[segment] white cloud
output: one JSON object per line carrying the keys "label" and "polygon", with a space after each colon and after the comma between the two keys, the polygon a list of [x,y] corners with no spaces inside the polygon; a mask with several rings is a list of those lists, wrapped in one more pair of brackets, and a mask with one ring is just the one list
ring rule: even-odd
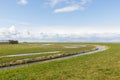
{"label": "white cloud", "polygon": [[28,0],[18,0],[18,4],[24,5],[28,4]]}
{"label": "white cloud", "polygon": [[48,1],[47,4],[52,7],[54,7],[59,4],[65,2],[69,1],[67,0],[46,0]]}
{"label": "white cloud", "polygon": [[65,12],[71,12],[79,10],[84,10],[87,5],[92,1],[90,0],[49,0],[49,5],[53,7],[54,9],[54,13]]}
{"label": "white cloud", "polygon": [[82,11],[83,8],[81,6],[81,8],[77,5],[73,5],[75,6],[69,6],[58,9],[56,9],[55,8],[54,13],[66,12],[70,12],[75,11],[81,9]]}
{"label": "white cloud", "polygon": [[53,7],[54,6],[58,4],[60,2],[57,0],[50,0],[50,1],[49,5]]}
{"label": "white cloud", "polygon": [[120,31],[119,33],[120,27],[119,29],[117,28],[116,30],[112,28],[109,28],[109,32],[107,28],[105,29],[99,29],[95,28],[97,29],[90,28],[92,29],[87,28],[89,29],[85,28],[87,29],[83,28],[60,28],[62,29],[58,28],[46,29],[47,28],[42,29],[42,28],[34,30],[36,29],[33,29],[29,30],[25,29],[27,30],[16,29],[16,27],[14,26],[10,26],[12,27],[4,28],[0,28],[0,38],[1,40],[5,40],[12,39],[22,41],[72,41],[70,42],[74,41],[78,41],[77,42],[81,41],[96,42],[106,42],[119,41],[120,43]]}
{"label": "white cloud", "polygon": [[[84,10],[86,6],[87,5],[92,1],[90,0],[45,0],[46,4],[47,4],[51,7],[55,9],[53,11],[54,13],[65,12],[71,12],[79,10]],[[24,5],[28,4],[28,0],[18,0],[18,4]]]}
{"label": "white cloud", "polygon": [[14,25],[9,28],[7,29],[11,32],[9,33],[16,33],[17,32]]}

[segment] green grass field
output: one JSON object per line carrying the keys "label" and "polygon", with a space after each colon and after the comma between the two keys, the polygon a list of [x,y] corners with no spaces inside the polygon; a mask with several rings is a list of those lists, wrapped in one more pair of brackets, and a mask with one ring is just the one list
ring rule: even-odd
{"label": "green grass field", "polygon": [[[69,54],[76,53],[85,52],[85,51],[93,49],[95,46],[89,44],[75,43],[74,44],[70,43],[48,43],[50,44],[44,43],[29,43],[27,44],[18,44],[10,45],[8,44],[0,45],[0,67],[15,65],[20,64],[28,63],[38,61],[45,59],[48,59],[55,56],[63,56]],[[4,56],[18,54],[27,54],[25,53],[29,54],[31,53],[35,54],[33,53],[46,52],[50,52],[52,51],[59,51],[58,53],[42,54],[37,55],[23,56],[7,57],[1,57]],[[70,47],[73,46],[73,48]]]}
{"label": "green grass field", "polygon": [[[5,70],[0,71],[0,80],[120,80],[120,44],[114,43],[98,43],[98,45],[104,45],[109,47],[109,49],[108,50],[96,53],[82,56],[75,57],[67,59],[60,60],[47,62],[39,64],[34,64],[26,66],[24,66],[16,68]],[[95,43],[93,44],[91,42],[91,45],[96,45]],[[68,52],[69,52],[70,48],[68,51],[66,50],[64,51]],[[64,44],[65,45],[71,45],[69,44]],[[7,53],[4,53],[5,56]],[[59,44],[62,46],[63,44]],[[79,49],[75,49],[75,51],[77,50]],[[74,48],[73,50],[70,51],[74,51]],[[13,53],[8,53],[10,54],[12,54]],[[77,42],[76,44],[78,44]],[[88,49],[87,47],[86,49]]]}
{"label": "green grass field", "polygon": [[[79,51],[79,49],[83,49],[85,48],[78,45],[85,45],[82,43],[73,43],[75,44],[67,43],[49,43],[49,46],[48,43],[29,43],[27,44],[13,44],[15,45],[9,44],[3,44],[5,45],[1,44],[0,45],[0,56],[11,55],[18,54],[31,53],[44,52],[57,51],[61,51],[59,50],[69,52],[73,51],[77,52],[75,51]],[[73,48],[68,48],[68,49],[63,47],[68,46],[73,46],[74,45],[79,47],[77,48],[75,48],[71,49]],[[74,50],[75,49],[77,50]]]}

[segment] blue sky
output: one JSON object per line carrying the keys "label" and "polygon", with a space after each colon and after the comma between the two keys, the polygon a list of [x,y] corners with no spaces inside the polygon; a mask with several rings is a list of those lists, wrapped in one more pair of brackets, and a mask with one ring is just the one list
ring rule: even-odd
{"label": "blue sky", "polygon": [[[81,41],[84,35],[85,42],[86,41],[107,41],[109,37],[109,41],[119,41],[120,27],[120,4],[119,6],[120,0],[0,0],[0,38],[3,39],[18,39],[22,41],[27,40],[34,41],[59,41],[64,37],[62,41],[66,40],[66,37],[72,38],[71,41]],[[73,35],[77,35],[77,39],[72,37]],[[36,34],[40,34],[38,36],[34,37]],[[96,39],[96,35],[101,35],[98,37]],[[22,36],[26,34],[26,36],[22,37]],[[42,34],[43,38],[40,38]],[[46,34],[47,38],[44,37]],[[55,34],[59,34],[59,36],[57,35]],[[101,36],[102,34],[104,37]]]}

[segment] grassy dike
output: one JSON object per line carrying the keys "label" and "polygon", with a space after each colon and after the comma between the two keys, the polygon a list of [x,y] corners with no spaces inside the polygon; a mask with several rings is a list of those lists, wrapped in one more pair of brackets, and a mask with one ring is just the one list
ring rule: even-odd
{"label": "grassy dike", "polygon": [[0,71],[0,80],[119,80],[120,78],[120,44],[114,43],[116,44],[112,43],[107,44],[103,43],[105,44],[101,44],[99,45],[104,45],[109,47],[109,49],[105,51],[100,52],[93,54],[81,56],[71,58],[67,59],[54,61],[38,64],[34,64],[17,68]]}

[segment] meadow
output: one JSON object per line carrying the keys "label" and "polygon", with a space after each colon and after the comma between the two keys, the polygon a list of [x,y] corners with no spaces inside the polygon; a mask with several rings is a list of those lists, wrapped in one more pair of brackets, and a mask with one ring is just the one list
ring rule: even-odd
{"label": "meadow", "polygon": [[[91,50],[95,48],[95,46],[89,44],[75,43],[74,44],[68,43],[48,43],[50,44],[46,43],[25,43],[27,44],[23,43],[25,44],[21,43],[23,44],[13,44],[15,45],[9,44],[4,44],[0,45],[0,67],[10,66],[14,65],[23,64],[29,63],[36,62],[43,60],[50,59],[52,58],[65,56],[73,54],[77,54],[81,52],[85,52]],[[8,57],[6,56],[14,55],[27,54],[25,53],[29,54],[44,53],[42,54],[33,55],[23,56],[18,56]],[[55,53],[52,51],[57,51],[57,53]],[[44,52],[51,52],[46,54]]]}
{"label": "meadow", "polygon": [[120,80],[120,44],[118,43],[92,43],[88,45],[104,45],[110,47],[106,50],[101,52],[99,52],[92,54],[81,56],[79,56],[71,58],[60,60],[53,61],[37,64],[33,64],[25,66],[15,68],[11,69],[3,70],[0,71],[0,80]]}

